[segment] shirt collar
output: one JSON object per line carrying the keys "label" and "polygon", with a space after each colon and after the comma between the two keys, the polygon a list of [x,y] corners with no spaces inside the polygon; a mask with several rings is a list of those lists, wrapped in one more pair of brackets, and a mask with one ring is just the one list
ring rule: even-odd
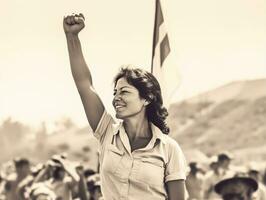
{"label": "shirt collar", "polygon": [[115,135],[119,133],[119,129],[120,131],[123,125],[122,126],[122,122],[120,122],[112,124],[113,135]]}
{"label": "shirt collar", "polygon": [[151,127],[153,135],[152,141],[154,138],[155,143],[157,141],[155,140],[159,140],[164,144],[166,143],[164,134],[161,132],[161,130],[152,123],[151,122]]}
{"label": "shirt collar", "polygon": [[[152,139],[154,142],[155,144],[156,140],[160,140],[164,145],[166,142],[165,137],[164,135],[158,127],[156,127],[153,123],[149,123],[151,124],[151,127],[153,135]],[[122,128],[123,124],[121,120],[120,122],[116,123],[114,123],[112,128],[113,130],[113,135],[117,135],[119,132],[123,127]]]}

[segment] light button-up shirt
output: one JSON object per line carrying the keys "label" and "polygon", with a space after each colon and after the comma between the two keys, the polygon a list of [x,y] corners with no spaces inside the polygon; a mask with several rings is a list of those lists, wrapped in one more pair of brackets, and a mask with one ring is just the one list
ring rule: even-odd
{"label": "light button-up shirt", "polygon": [[116,123],[112,117],[105,111],[94,133],[95,137],[100,141],[100,163],[101,185],[103,196],[105,200],[140,200],[142,199],[163,200],[167,199],[167,195],[165,187],[165,183],[172,180],[185,180],[186,176],[186,162],[182,151],[176,141],[161,132],[156,126],[152,125],[152,138],[146,147],[132,151],[131,150],[129,140],[122,123]]}

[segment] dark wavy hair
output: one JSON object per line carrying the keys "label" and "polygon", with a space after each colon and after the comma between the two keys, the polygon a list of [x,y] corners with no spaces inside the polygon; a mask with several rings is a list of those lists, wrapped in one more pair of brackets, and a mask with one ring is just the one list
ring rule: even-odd
{"label": "dark wavy hair", "polygon": [[135,87],[139,92],[141,98],[146,99],[149,103],[146,108],[146,114],[149,122],[151,122],[161,130],[164,134],[168,134],[170,130],[165,121],[168,115],[168,113],[167,109],[163,106],[163,102],[160,85],[159,84],[156,78],[151,73],[139,68],[132,68],[128,66],[124,67],[122,67],[114,79],[114,84],[116,85],[118,80],[121,78],[125,78],[129,84]]}

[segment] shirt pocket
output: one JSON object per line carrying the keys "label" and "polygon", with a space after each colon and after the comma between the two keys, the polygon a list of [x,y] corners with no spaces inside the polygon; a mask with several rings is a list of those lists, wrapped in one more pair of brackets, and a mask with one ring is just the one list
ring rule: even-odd
{"label": "shirt pocket", "polygon": [[155,185],[160,186],[164,185],[164,172],[165,170],[164,163],[162,160],[154,158],[143,158],[140,160],[140,164],[137,177],[138,181],[140,181],[150,185]]}
{"label": "shirt pocket", "polygon": [[102,170],[107,173],[114,174],[116,173],[121,163],[122,158],[124,154],[124,152],[118,149],[115,145],[111,144],[107,145],[106,151],[104,156],[102,165]]}

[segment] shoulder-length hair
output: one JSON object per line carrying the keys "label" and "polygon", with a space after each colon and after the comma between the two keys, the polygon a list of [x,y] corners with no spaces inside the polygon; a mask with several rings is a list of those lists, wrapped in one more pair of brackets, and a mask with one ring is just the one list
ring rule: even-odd
{"label": "shoulder-length hair", "polygon": [[167,109],[163,106],[163,102],[160,85],[156,78],[151,73],[139,68],[132,68],[128,66],[124,67],[122,67],[114,79],[114,84],[116,85],[118,80],[121,78],[125,78],[129,84],[130,84],[136,88],[139,92],[141,98],[146,99],[149,103],[146,108],[146,114],[149,122],[153,123],[156,126],[165,134],[168,134],[170,130],[165,121],[168,115],[168,113]]}

